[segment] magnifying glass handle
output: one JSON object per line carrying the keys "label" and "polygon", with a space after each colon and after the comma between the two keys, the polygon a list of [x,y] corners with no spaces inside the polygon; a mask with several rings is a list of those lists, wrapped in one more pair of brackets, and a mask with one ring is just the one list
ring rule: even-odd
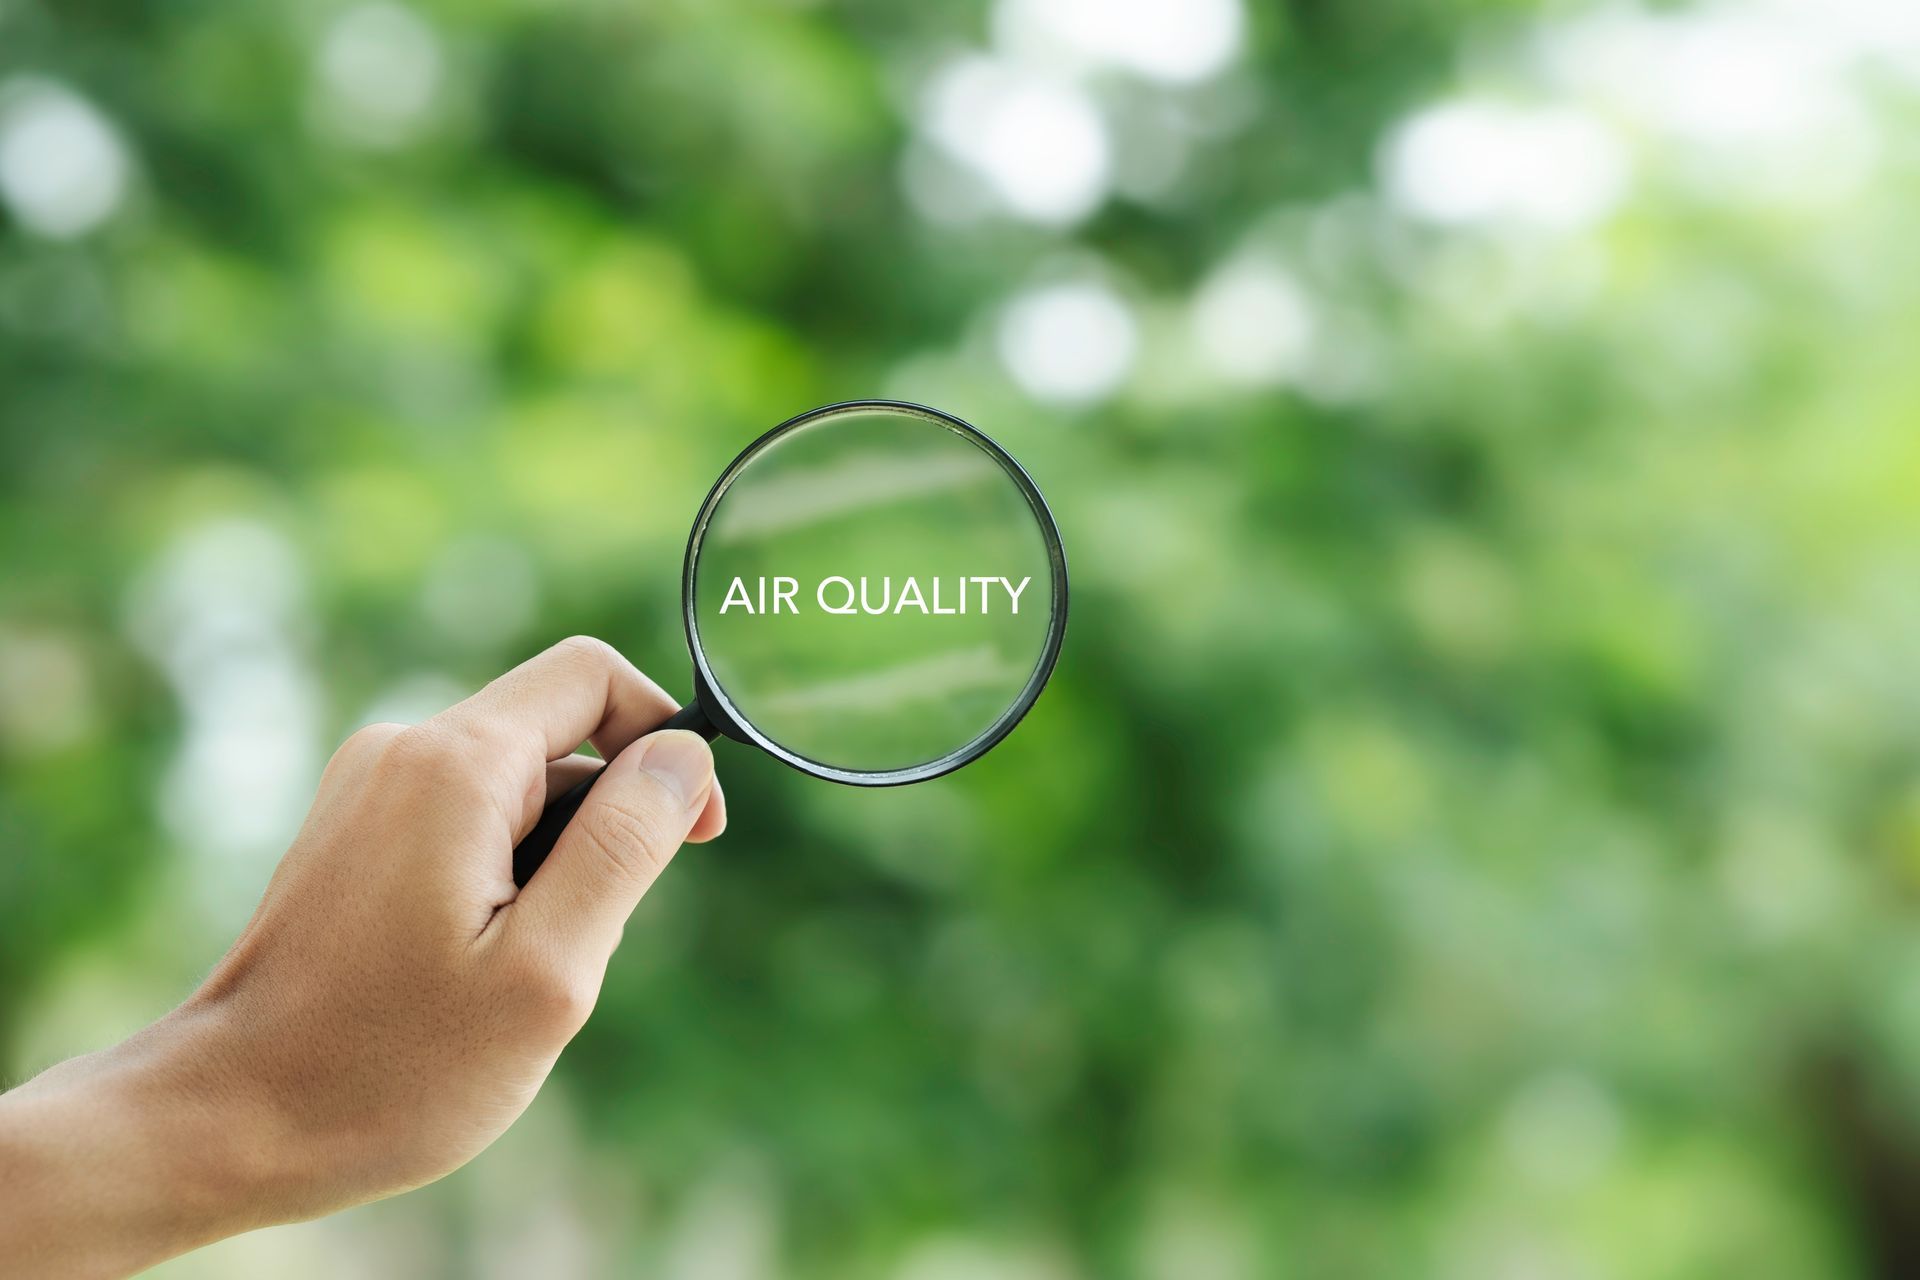
{"label": "magnifying glass handle", "polygon": [[[562,832],[604,771],[603,767],[549,803],[531,831],[515,848],[513,854],[513,874],[517,886],[524,887],[552,850]],[[702,709],[696,697],[652,731],[679,729],[699,733],[711,743],[720,733]]]}

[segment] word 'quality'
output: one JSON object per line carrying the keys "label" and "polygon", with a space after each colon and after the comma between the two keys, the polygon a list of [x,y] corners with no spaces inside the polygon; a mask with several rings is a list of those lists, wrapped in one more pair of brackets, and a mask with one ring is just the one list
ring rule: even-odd
{"label": "word 'quality'", "polygon": [[[951,579],[930,578],[924,593],[919,578],[905,577],[896,593],[892,576],[875,580],[862,576],[856,584],[846,577],[830,576],[821,580],[813,594],[817,607],[825,613],[839,615],[862,613],[871,615],[898,614],[911,609],[925,615],[991,614],[995,603],[1003,597],[1011,613],[1018,614],[1021,596],[1032,579],[1024,576],[1016,586],[1009,578],[992,576],[957,576]],[[744,578],[735,576],[729,586],[719,612],[739,609],[752,614],[799,613],[799,580],[791,576],[758,577],[755,589],[750,589]]]}

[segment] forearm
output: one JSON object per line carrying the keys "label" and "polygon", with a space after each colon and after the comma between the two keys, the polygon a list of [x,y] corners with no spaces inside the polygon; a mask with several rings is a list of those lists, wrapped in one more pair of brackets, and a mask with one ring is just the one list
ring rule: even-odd
{"label": "forearm", "polygon": [[258,1109],[222,1086],[216,1063],[205,1053],[203,1029],[191,1016],[175,1015],[114,1048],[62,1063],[0,1098],[0,1275],[27,1277],[100,1277],[128,1275],[189,1249],[269,1221],[271,1144],[263,1144]]}

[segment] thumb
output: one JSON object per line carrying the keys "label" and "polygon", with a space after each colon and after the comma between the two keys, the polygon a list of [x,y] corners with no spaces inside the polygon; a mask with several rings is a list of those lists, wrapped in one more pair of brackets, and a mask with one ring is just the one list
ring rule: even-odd
{"label": "thumb", "polygon": [[611,953],[632,910],[679,848],[705,806],[715,782],[710,747],[697,733],[670,729],[641,737],[613,758],[562,833],[551,854],[515,900],[526,922],[566,946],[589,947],[602,959]]}

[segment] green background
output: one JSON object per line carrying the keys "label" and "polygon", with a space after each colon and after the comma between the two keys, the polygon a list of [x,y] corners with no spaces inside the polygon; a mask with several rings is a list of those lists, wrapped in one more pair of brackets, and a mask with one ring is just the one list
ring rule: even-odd
{"label": "green background", "polygon": [[883,794],[819,785],[746,750],[721,750],[733,829],[680,860],[629,928],[596,1014],[525,1121],[475,1164],[421,1194],[217,1246],[163,1276],[1125,1277],[1795,1277],[1920,1271],[1920,235],[1920,28],[1897,0],[1604,10],[1483,0],[1131,0],[1126,4],[498,0],[391,7],[225,0],[0,0],[0,1062],[14,1078],[138,1027],[188,992],[244,921],[335,743],[363,720],[424,715],[569,632],[596,633],[684,692],[677,583],[684,530],[714,474],[748,438],[807,406],[871,394],[929,401],[979,424],[1027,463],[1056,509],[1074,566],[1074,621],[1053,686],[1000,749],[948,780]]}

